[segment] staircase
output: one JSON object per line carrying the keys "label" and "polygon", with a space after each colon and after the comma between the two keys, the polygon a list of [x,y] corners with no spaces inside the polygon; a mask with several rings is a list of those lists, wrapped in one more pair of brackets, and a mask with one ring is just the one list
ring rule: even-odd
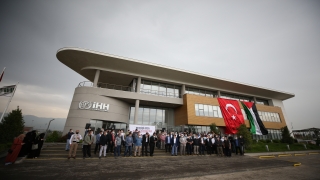
{"label": "staircase", "polygon": [[[69,151],[65,151],[65,147],[66,143],[45,143],[42,150],[41,151],[40,156],[36,159],[26,159],[29,160],[46,160],[63,159],[67,159]],[[171,153],[166,153],[165,150],[161,150],[155,147],[154,153],[154,157],[171,157]],[[77,149],[76,158],[78,159],[82,159],[83,156],[82,151],[82,146],[83,145],[79,144]],[[96,155],[95,156],[94,151],[95,145],[92,145],[91,148],[91,159],[99,159],[99,154],[98,151]],[[108,152],[106,158],[114,158],[114,153],[112,153]],[[125,148],[123,146],[121,149],[121,157],[122,155],[123,157]],[[149,152],[148,155],[150,155]]]}

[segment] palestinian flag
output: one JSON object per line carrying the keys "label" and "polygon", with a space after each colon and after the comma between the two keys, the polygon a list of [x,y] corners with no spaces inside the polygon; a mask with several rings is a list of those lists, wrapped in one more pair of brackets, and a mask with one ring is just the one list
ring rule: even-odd
{"label": "palestinian flag", "polygon": [[242,105],[249,121],[250,123],[250,131],[252,134],[261,135],[267,135],[268,133],[267,129],[264,126],[259,116],[255,103],[251,102],[241,102]]}

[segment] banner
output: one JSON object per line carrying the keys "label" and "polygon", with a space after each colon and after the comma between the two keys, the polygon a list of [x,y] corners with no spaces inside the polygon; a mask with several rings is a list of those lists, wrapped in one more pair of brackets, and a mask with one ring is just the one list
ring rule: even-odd
{"label": "banner", "polygon": [[142,134],[142,135],[147,133],[148,132],[151,136],[155,131],[155,126],[141,125],[133,124],[129,124],[129,130],[133,132],[134,132],[137,128],[139,132],[140,130],[140,134]]}
{"label": "banner", "polygon": [[239,101],[235,100],[226,99],[220,98],[218,98],[218,100],[223,117],[226,125],[226,129],[225,134],[236,134],[237,132],[237,128],[242,124],[244,124],[244,118],[241,110],[239,105]]}
{"label": "banner", "polygon": [[12,85],[10,86],[5,86],[1,88],[0,89],[0,96],[5,96],[9,97],[13,96],[14,88],[15,90],[16,85]]}

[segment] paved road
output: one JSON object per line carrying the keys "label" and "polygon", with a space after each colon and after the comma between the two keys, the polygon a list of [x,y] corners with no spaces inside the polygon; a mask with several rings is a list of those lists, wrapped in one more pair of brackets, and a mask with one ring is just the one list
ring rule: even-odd
{"label": "paved road", "polygon": [[[230,158],[211,156],[200,156],[182,157],[178,156],[170,157],[135,157],[115,159],[111,157],[104,159],[90,159],[50,160],[26,160],[22,163],[8,166],[0,166],[1,179],[47,179],[45,180],[54,179],[122,179],[173,179],[177,178],[196,179],[233,179],[236,177],[240,179],[262,179],[268,179],[272,178],[279,179],[291,179],[294,177],[300,177],[297,179],[319,179],[318,172],[320,165],[320,155],[310,155],[302,157],[287,157],[271,159],[259,159],[255,157],[243,156],[234,156]],[[302,161],[301,167],[293,167],[293,163],[289,161]]]}

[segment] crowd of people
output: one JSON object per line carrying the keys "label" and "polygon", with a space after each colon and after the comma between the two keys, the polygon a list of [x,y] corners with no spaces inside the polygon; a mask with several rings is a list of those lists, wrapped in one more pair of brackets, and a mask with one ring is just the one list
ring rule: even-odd
{"label": "crowd of people", "polygon": [[38,136],[35,130],[30,132],[26,134],[21,134],[17,137],[15,138],[11,147],[8,151],[8,153],[5,160],[5,165],[8,165],[14,163],[18,157],[36,158],[40,156],[41,150],[43,145],[45,133],[40,133]]}
{"label": "crowd of people", "polygon": [[233,152],[236,155],[243,155],[244,151],[245,139],[241,136],[223,136],[212,133],[208,133],[204,132],[200,133],[176,132],[172,132],[168,133],[164,131],[159,131],[152,134],[146,133],[142,135],[138,129],[134,131],[129,131],[125,134],[123,130],[114,131],[116,130],[107,130],[101,129],[95,136],[90,128],[86,130],[83,139],[78,129],[74,135],[72,128],[69,130],[65,151],[69,151],[68,159],[72,158],[76,159],[76,152],[79,144],[82,142],[83,159],[87,158],[91,158],[91,146],[94,146],[94,155],[98,154],[99,158],[106,157],[109,152],[116,158],[120,157],[122,153],[124,157],[133,156],[133,157],[142,156],[154,156],[154,149],[156,148],[161,149],[173,156],[208,155],[214,155],[222,157],[231,157]]}

